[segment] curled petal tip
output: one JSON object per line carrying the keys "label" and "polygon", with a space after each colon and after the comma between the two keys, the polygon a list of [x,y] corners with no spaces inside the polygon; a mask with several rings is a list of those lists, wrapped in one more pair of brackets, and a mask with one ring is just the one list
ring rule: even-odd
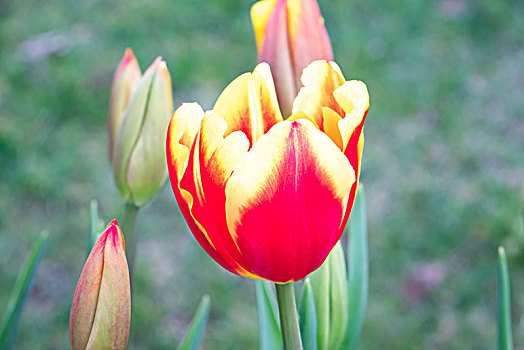
{"label": "curled petal tip", "polygon": [[113,236],[113,241],[116,242],[120,242],[125,252],[125,241],[123,233],[117,221],[117,219],[114,219],[107,225],[106,230],[108,230]]}
{"label": "curled petal tip", "polygon": [[136,61],[136,58],[132,49],[133,48],[127,47],[124,54],[123,62],[129,63],[128,62],[135,59]]}

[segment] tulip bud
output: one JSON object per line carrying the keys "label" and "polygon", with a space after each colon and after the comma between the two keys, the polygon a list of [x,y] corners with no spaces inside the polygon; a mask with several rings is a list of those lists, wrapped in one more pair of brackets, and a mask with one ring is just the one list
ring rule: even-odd
{"label": "tulip bud", "polygon": [[317,314],[318,346],[318,350],[333,349],[339,349],[344,338],[348,321],[348,285],[345,259],[343,250],[339,240],[321,267],[310,275],[311,285],[312,285]]}
{"label": "tulip bud", "polygon": [[117,69],[114,76],[111,93],[108,116],[108,149],[110,162],[112,161],[114,144],[118,130],[120,126],[127,105],[132,94],[138,85],[141,77],[141,73],[138,62],[135,57],[131,48],[127,48],[125,52],[124,56]]}
{"label": "tulip bud", "polygon": [[115,182],[119,192],[124,201],[140,206],[147,202],[165,181],[167,174],[165,148],[165,142],[168,125],[173,108],[171,84],[171,78],[164,61],[159,56],[143,75],[138,86],[131,97],[123,116],[122,122],[118,130],[113,151],[112,165]]}
{"label": "tulip bud", "polygon": [[73,350],[82,349],[125,349],[127,344],[130,325],[131,307],[130,285],[128,267],[125,255],[125,246],[123,234],[116,220],[113,220],[97,240],[85,264],[78,282],[73,299],[70,316],[69,329],[70,345]]}
{"label": "tulip bud", "polygon": [[289,116],[291,112],[293,101],[301,86],[300,79],[303,69],[312,62],[316,60],[333,60],[333,54],[331,45],[318,4],[315,0],[262,0],[252,6],[251,15],[259,57],[259,62],[266,62],[270,65],[274,78],[279,104],[285,116]]}

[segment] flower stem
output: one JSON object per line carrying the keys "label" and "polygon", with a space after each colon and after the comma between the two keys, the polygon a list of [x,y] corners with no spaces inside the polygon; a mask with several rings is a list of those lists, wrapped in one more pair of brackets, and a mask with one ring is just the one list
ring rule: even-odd
{"label": "flower stem", "polygon": [[124,215],[123,230],[125,237],[126,248],[126,252],[128,263],[130,276],[131,290],[133,290],[134,278],[134,268],[135,262],[136,248],[137,244],[134,235],[134,231],[136,219],[139,207],[138,207],[131,203],[126,203],[125,206]]}
{"label": "flower stem", "polygon": [[123,230],[126,245],[126,253],[129,271],[131,298],[131,327],[128,342],[130,350],[134,347],[135,335],[135,331],[134,303],[134,287],[135,283],[134,278],[136,248],[137,246],[136,238],[134,234],[136,219],[139,207],[138,207],[131,203],[126,203],[124,211]]}
{"label": "flower stem", "polygon": [[281,284],[275,283],[278,303],[283,342],[284,344],[284,350],[301,350],[303,349],[299,326],[297,310],[296,308],[295,295],[293,283],[289,283]]}

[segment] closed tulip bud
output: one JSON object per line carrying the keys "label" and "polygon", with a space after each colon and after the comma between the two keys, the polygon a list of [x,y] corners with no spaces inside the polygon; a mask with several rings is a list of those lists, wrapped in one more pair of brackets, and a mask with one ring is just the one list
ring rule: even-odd
{"label": "closed tulip bud", "polygon": [[316,0],[262,0],[252,6],[251,15],[258,51],[259,62],[266,62],[270,65],[275,82],[276,91],[280,106],[285,115],[289,115],[291,111],[293,100],[301,86],[300,79],[303,69],[312,62],[316,60],[333,60],[333,54],[331,44]]}
{"label": "closed tulip bud", "polygon": [[119,192],[124,201],[140,206],[147,202],[164,183],[167,175],[165,150],[164,145],[167,129],[173,108],[171,84],[171,78],[164,61],[159,56],[145,72],[131,98],[124,113],[122,121],[117,133],[113,151],[112,163],[114,179]]}
{"label": "closed tulip bud", "polygon": [[125,246],[123,234],[117,222],[113,220],[97,240],[85,264],[78,282],[73,299],[70,316],[69,327],[70,345],[73,350],[82,349],[125,349],[127,344],[130,325],[131,307],[130,285],[128,267],[125,255]]}
{"label": "closed tulip bud", "polygon": [[108,149],[110,162],[112,161],[114,144],[117,132],[119,128],[126,108],[132,94],[138,85],[141,77],[141,73],[138,62],[133,53],[132,49],[127,48],[125,52],[124,56],[117,69],[114,76],[111,93],[108,116]]}
{"label": "closed tulip bud", "polygon": [[318,350],[335,349],[339,349],[344,338],[348,321],[348,285],[345,258],[341,244],[338,242],[322,266],[310,275],[310,278],[317,312]]}

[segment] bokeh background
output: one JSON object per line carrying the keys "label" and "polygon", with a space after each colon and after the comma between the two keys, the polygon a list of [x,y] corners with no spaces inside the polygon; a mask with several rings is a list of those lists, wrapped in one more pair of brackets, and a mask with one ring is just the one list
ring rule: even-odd
{"label": "bokeh background", "polygon": [[[513,292],[514,335],[517,346],[524,346],[524,236],[520,214],[522,184],[524,171],[524,2],[515,0],[330,0],[319,1],[334,48],[335,56],[346,77],[366,81],[371,95],[362,178],[367,190],[370,250],[370,296],[360,349],[492,349],[496,340],[496,247],[503,244],[508,250]],[[103,222],[122,217],[123,208],[113,182],[107,159],[106,113],[113,71],[128,45],[133,48],[143,70],[159,55],[165,58],[173,77],[175,104],[197,101],[209,109],[228,82],[256,65],[256,52],[249,16],[252,1],[230,0],[96,0],[70,1],[0,0],[0,314],[33,242],[44,229],[50,232],[48,247],[21,319],[16,349],[68,349],[68,315],[73,292],[85,259],[89,200],[98,199]],[[253,281],[231,275],[214,263],[196,243],[182,218],[168,184],[139,212],[136,314],[138,349],[172,349],[185,332],[202,294],[211,294],[212,310],[203,349],[255,349],[259,346]]]}

